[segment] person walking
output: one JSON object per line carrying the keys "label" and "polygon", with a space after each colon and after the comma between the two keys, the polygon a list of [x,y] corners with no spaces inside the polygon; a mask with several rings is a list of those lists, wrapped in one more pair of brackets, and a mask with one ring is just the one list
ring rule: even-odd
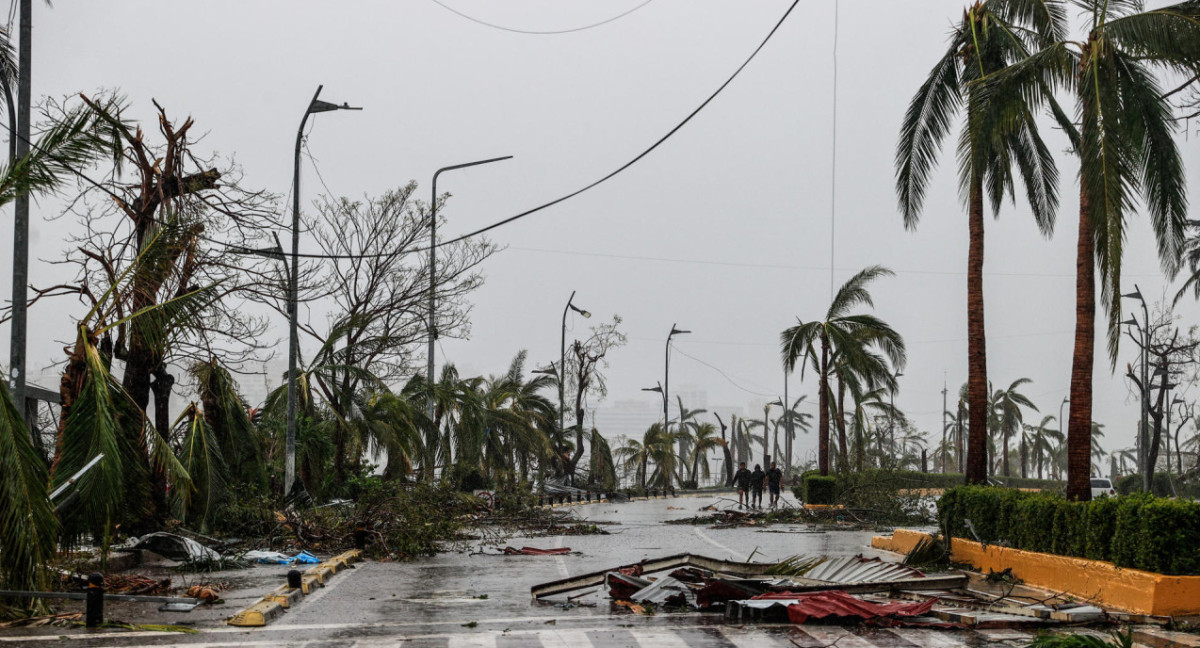
{"label": "person walking", "polygon": [[751,473],[746,467],[745,461],[739,463],[739,470],[734,474],[733,483],[738,492],[739,502],[739,506],[745,508],[749,506],[750,493]]}
{"label": "person walking", "polygon": [[769,505],[772,508],[777,507],[781,490],[782,472],[778,467],[776,462],[772,461],[770,468],[766,473],[767,484],[770,496]]}
{"label": "person walking", "polygon": [[766,476],[760,465],[756,464],[753,472],[750,476],[750,485],[753,504],[751,508],[761,508],[762,504],[762,497]]}

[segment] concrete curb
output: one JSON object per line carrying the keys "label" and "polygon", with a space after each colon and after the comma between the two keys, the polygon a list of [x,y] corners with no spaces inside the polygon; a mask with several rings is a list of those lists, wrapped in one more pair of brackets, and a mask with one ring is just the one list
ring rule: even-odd
{"label": "concrete curb", "polygon": [[284,608],[280,603],[263,599],[240,611],[231,617],[228,622],[229,625],[241,627],[259,627],[263,626],[284,613]]}
{"label": "concrete curb", "polygon": [[266,595],[258,601],[235,614],[227,621],[228,625],[243,627],[263,627],[301,601],[305,595],[311,594],[317,587],[323,587],[326,581],[339,571],[350,568],[352,564],[361,560],[361,550],[352,550],[343,553],[307,570],[301,575],[301,588],[291,588],[286,585],[281,586]]}

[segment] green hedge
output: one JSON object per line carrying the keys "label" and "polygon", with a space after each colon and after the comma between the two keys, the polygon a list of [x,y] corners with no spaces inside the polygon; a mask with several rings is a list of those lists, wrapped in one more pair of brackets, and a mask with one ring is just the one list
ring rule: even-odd
{"label": "green hedge", "polygon": [[[1177,496],[1185,498],[1200,499],[1200,483],[1196,480],[1182,481],[1174,475],[1163,472],[1156,472],[1151,481],[1151,494],[1161,497],[1168,497]],[[1114,483],[1114,487],[1122,496],[1143,491],[1141,474],[1131,474],[1117,479]]]}
{"label": "green hedge", "polygon": [[838,486],[838,479],[832,476],[806,475],[803,481],[804,486],[805,504],[833,504],[837,498]]}
{"label": "green hedge", "polygon": [[[1006,488],[964,486],[948,490],[939,501],[939,518],[942,529],[952,536],[1033,551],[1112,562],[1117,566],[1173,575],[1200,575],[1200,503],[1159,498],[1146,494],[1101,498],[1088,502],[1069,502],[1058,494],[1023,492]],[[974,533],[966,526],[966,519],[972,522]]]}

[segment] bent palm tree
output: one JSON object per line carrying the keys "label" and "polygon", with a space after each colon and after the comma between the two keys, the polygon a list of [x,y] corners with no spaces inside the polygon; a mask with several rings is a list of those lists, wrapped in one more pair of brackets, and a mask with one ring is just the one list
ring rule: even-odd
{"label": "bent palm tree", "polygon": [[[829,379],[834,367],[839,364],[860,375],[873,375],[884,373],[890,377],[906,363],[906,352],[903,338],[884,321],[872,315],[850,313],[859,305],[874,306],[868,286],[876,278],[893,275],[892,271],[880,266],[871,266],[857,273],[841,286],[822,321],[802,322],[780,333],[781,352],[787,371],[793,370],[797,361],[802,361],[801,375],[810,361],[819,371],[818,464],[821,475],[829,474],[829,434],[831,399]],[[886,367],[889,362],[892,369],[876,370],[881,366]]]}
{"label": "bent palm tree", "polygon": [[966,9],[948,48],[911,101],[905,115],[896,154],[897,191],[906,228],[916,228],[935,161],[955,113],[964,108],[967,116],[958,144],[958,173],[960,189],[967,203],[969,242],[967,277],[968,376],[970,421],[966,483],[982,483],[986,478],[985,450],[988,390],[983,286],[985,193],[996,216],[1006,193],[1015,199],[1013,168],[1015,164],[1040,231],[1047,236],[1052,233],[1057,202],[1057,170],[1050,152],[1038,133],[1034,113],[1017,93],[984,94],[978,82],[1028,57],[1030,53],[1061,38],[1066,27],[1062,4],[1048,0],[984,0]]}

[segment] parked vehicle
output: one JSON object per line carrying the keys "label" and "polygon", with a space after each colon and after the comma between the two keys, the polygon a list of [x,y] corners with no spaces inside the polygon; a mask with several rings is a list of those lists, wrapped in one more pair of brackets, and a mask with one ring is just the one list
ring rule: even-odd
{"label": "parked vehicle", "polygon": [[1107,496],[1114,497],[1117,493],[1111,481],[1107,478],[1091,478],[1090,482],[1091,488],[1091,497],[1095,499],[1102,496]]}

